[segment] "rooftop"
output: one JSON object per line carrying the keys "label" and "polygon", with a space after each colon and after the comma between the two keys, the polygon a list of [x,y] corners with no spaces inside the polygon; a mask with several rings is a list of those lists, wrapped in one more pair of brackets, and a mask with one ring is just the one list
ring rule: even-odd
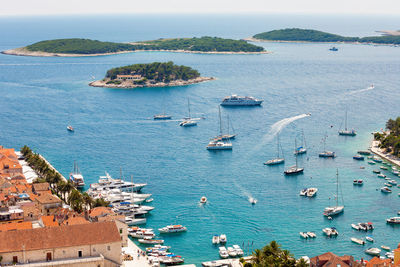
{"label": "rooftop", "polygon": [[42,194],[38,196],[37,196],[35,200],[39,203],[41,204],[45,204],[60,203],[62,202],[57,196],[49,194]]}

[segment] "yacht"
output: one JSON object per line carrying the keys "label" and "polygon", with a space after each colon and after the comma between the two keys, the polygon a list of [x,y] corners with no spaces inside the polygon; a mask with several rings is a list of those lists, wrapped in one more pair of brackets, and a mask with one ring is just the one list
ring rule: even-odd
{"label": "yacht", "polygon": [[358,154],[354,156],[353,155],[353,159],[358,160],[364,160],[364,156],[363,156],[359,154]]}
{"label": "yacht", "polygon": [[362,240],[357,238],[352,237],[351,240],[351,241],[360,245],[365,245],[365,241]]}
{"label": "yacht", "polygon": [[223,141],[213,140],[209,142],[209,143],[206,147],[207,150],[232,150],[232,143],[228,143]]}
{"label": "yacht", "polygon": [[225,259],[229,257],[229,255],[227,250],[224,246],[220,246],[222,247],[219,247],[219,254],[221,258]]}
{"label": "yacht", "polygon": [[304,134],[304,132],[302,129],[302,143],[300,147],[296,147],[294,153],[295,154],[299,155],[307,153],[306,142]]}
{"label": "yacht", "polygon": [[225,234],[221,234],[219,239],[220,243],[224,243],[223,244],[227,242],[227,238]]}
{"label": "yacht", "polygon": [[220,135],[217,136],[213,139],[220,141],[227,141],[235,138],[236,136],[236,134],[231,134],[229,132],[232,127],[232,131],[233,133],[236,131],[233,128],[232,122],[231,121],[229,117],[229,115],[227,115],[227,133],[222,133],[222,125],[221,116],[220,119]]}
{"label": "yacht", "polygon": [[69,180],[73,183],[75,187],[79,188],[83,188],[85,185],[84,179],[82,175],[79,170],[78,164],[74,161],[73,171],[70,173]]}
{"label": "yacht", "polygon": [[[336,195],[335,197],[336,201],[336,205],[334,206],[326,207],[323,214],[324,216],[331,217],[335,215],[341,214],[344,210],[344,205],[340,206],[338,205],[339,191],[339,182],[338,169],[336,175],[337,180],[336,185]],[[343,201],[343,195],[342,197],[342,203]]]}
{"label": "yacht", "polygon": [[239,245],[233,245],[233,247],[232,245],[233,249],[235,249],[237,256],[238,256],[240,257],[244,255],[243,251],[240,247]]}
{"label": "yacht", "polygon": [[379,248],[370,248],[366,250],[365,249],[365,253],[373,256],[379,256],[381,251]]}
{"label": "yacht", "polygon": [[[276,158],[269,160],[263,164],[266,165],[276,165],[284,163],[285,160],[284,160],[282,147],[280,146],[279,139],[279,132],[277,135],[277,154]],[[280,151],[282,151],[282,158],[280,155]]]}
{"label": "yacht", "polygon": [[323,145],[324,151],[320,153],[319,152],[319,157],[328,158],[334,158],[336,156],[335,153],[336,152],[328,151],[326,149],[326,140],[327,136],[326,133],[323,139]]}
{"label": "yacht", "polygon": [[332,227],[328,227],[323,229],[324,234],[328,236],[328,237],[333,236],[337,236],[338,234],[338,230],[337,232],[336,228]]}
{"label": "yacht", "polygon": [[161,228],[160,228],[157,230],[161,233],[169,233],[186,232],[187,230],[187,228],[181,225],[168,225],[168,226]]}
{"label": "yacht", "polygon": [[158,115],[154,115],[153,118],[155,120],[168,120],[172,119],[172,116],[164,114],[156,114]]}
{"label": "yacht", "polygon": [[144,238],[142,239],[138,239],[138,242],[142,244],[163,244],[164,242],[164,240],[157,240],[148,238]]}
{"label": "yacht", "polygon": [[146,186],[148,184],[144,183],[136,183],[125,181],[122,179],[115,179],[110,176],[107,172],[105,172],[105,176],[100,176],[98,182],[90,185],[90,191],[93,192],[95,191],[99,193],[104,190],[104,191],[108,191],[112,189],[119,189],[122,191],[129,191],[140,192],[142,188]]}
{"label": "yacht", "polygon": [[317,194],[318,190],[317,188],[308,188],[307,191],[306,196],[309,197],[313,197]]}
{"label": "yacht", "polygon": [[130,233],[129,235],[135,238],[141,238],[139,239],[150,238],[154,238],[155,236],[155,235],[152,231],[142,230],[143,231],[138,231]]}
{"label": "yacht", "polygon": [[[284,174],[287,175],[293,175],[303,173],[304,169],[305,168],[298,167],[298,163],[297,158],[298,154],[295,154],[296,163],[295,165],[290,167],[284,171]],[[296,140],[295,142],[295,148],[297,147]]]}
{"label": "yacht", "polygon": [[219,105],[226,106],[252,106],[261,105],[263,101],[262,99],[257,99],[253,97],[249,96],[245,96],[231,95],[232,96],[228,96],[223,99],[221,104]]}
{"label": "yacht", "polygon": [[237,252],[236,251],[233,247],[229,247],[227,248],[228,254],[230,257],[236,257],[237,256]]}
{"label": "yacht", "polygon": [[197,126],[195,125],[197,125],[197,121],[192,119],[191,117],[190,108],[190,102],[188,97],[188,114],[189,116],[185,118],[184,119],[179,125],[183,127]]}
{"label": "yacht", "polygon": [[390,224],[400,224],[400,217],[392,217],[388,219],[385,221]]}
{"label": "yacht", "polygon": [[220,242],[219,235],[214,235],[212,239],[212,244],[219,244]]}
{"label": "yacht", "polygon": [[74,128],[70,125],[67,126],[67,131],[74,132]]}

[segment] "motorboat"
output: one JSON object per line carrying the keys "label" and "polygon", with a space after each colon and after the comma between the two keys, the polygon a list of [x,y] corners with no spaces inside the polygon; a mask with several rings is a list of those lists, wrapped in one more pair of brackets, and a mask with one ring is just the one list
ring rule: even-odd
{"label": "motorboat", "polygon": [[243,257],[244,253],[242,249],[241,249],[239,245],[234,245],[232,246],[234,250],[235,249],[237,256],[241,257],[242,255]]}
{"label": "motorboat", "polygon": [[313,232],[307,232],[308,237],[311,238],[316,238],[316,234]]}
{"label": "motorboat", "polygon": [[307,194],[308,188],[305,188],[300,191],[300,196],[307,196]]}
{"label": "motorboat", "polygon": [[200,203],[205,204],[207,202],[207,198],[204,196],[202,196],[200,200]]}
{"label": "motorboat", "polygon": [[381,174],[377,174],[377,177],[382,178],[386,178],[386,175],[379,173]]}
{"label": "motorboat", "polygon": [[307,191],[306,196],[311,198],[312,197],[313,197],[317,194],[318,190],[317,188],[308,188]]}
{"label": "motorboat", "polygon": [[393,186],[389,183],[385,183],[383,184],[387,187],[391,187]]}
{"label": "motorboat", "polygon": [[365,241],[362,240],[357,238],[352,237],[351,240],[351,241],[360,245],[365,245]]}
{"label": "motorboat", "polygon": [[181,256],[173,254],[168,254],[165,256],[159,257],[160,263],[161,263],[168,266],[169,265],[176,265],[183,264],[184,262],[184,258],[181,257]]}
{"label": "motorboat", "polygon": [[385,255],[387,258],[394,260],[394,252],[386,252]]}
{"label": "motorboat", "polygon": [[388,183],[392,185],[397,185],[397,181],[393,180],[389,180]]}
{"label": "motorboat", "polygon": [[164,240],[159,240],[147,238],[142,238],[144,239],[138,239],[138,242],[142,244],[163,244],[164,242]]}
{"label": "motorboat", "polygon": [[224,244],[225,243],[227,242],[227,238],[225,234],[221,234],[219,238],[220,243]]}
{"label": "motorboat", "polygon": [[361,155],[369,155],[372,153],[370,151],[366,150],[359,150],[357,153]]}
{"label": "motorboat", "polygon": [[140,192],[142,188],[146,186],[148,184],[144,183],[135,183],[126,181],[122,179],[117,179],[113,178],[108,174],[110,173],[105,172],[105,176],[100,176],[98,182],[99,183],[94,183],[90,185],[90,191],[94,193],[94,194],[99,193],[102,191],[108,191],[112,189],[119,189],[122,191],[127,191]]}
{"label": "motorboat", "polygon": [[370,248],[366,250],[365,249],[365,253],[373,256],[379,256],[381,251],[381,249],[377,248]]}
{"label": "motorboat", "polygon": [[375,169],[371,172],[378,174],[382,173],[379,171],[381,170],[376,169]]}
{"label": "motorboat", "polygon": [[263,101],[262,99],[257,99],[251,96],[240,96],[233,94],[235,95],[228,96],[224,98],[223,99],[220,105],[223,106],[254,106],[261,105]]}
{"label": "motorboat", "polygon": [[85,185],[84,179],[79,169],[78,165],[74,160],[73,170],[70,174],[69,179],[73,184],[75,187],[79,188],[83,188]]}
{"label": "motorboat", "polygon": [[70,125],[67,126],[67,131],[72,132],[74,132],[74,128]]}
{"label": "motorboat", "polygon": [[338,48],[337,48],[333,46],[334,47],[329,48],[330,51],[334,51],[334,52],[338,51]]}
{"label": "motorboat", "polygon": [[400,217],[392,217],[388,219],[385,221],[389,224],[400,224]]}
{"label": "motorboat", "polygon": [[258,201],[258,200],[252,197],[249,197],[249,202],[253,205],[255,205]]}
{"label": "motorboat", "polygon": [[148,198],[150,199],[146,199],[145,202],[148,203],[152,202],[154,199],[152,198]]}
{"label": "motorboat", "polygon": [[374,230],[374,227],[372,222],[368,222],[366,223],[358,223],[358,225],[361,231],[362,230],[367,231],[372,230],[370,231]]}
{"label": "motorboat", "polygon": [[382,191],[380,192],[387,193],[392,193],[392,190],[390,189],[386,186],[384,188],[383,186],[380,190]]}
{"label": "motorboat", "polygon": [[383,250],[390,251],[390,247],[383,245],[381,247]]}
{"label": "motorboat", "polygon": [[161,228],[160,228],[157,230],[161,233],[171,233],[186,232],[187,230],[187,228],[181,225],[168,225],[168,226]]}
{"label": "motorboat", "polygon": [[337,236],[338,234],[338,230],[337,232],[336,228],[332,227],[329,227],[325,228],[322,230],[326,236],[330,237],[331,236]]}
{"label": "motorboat", "polygon": [[353,224],[351,224],[351,227],[356,230],[360,230],[360,229],[359,225]]}
{"label": "motorboat", "polygon": [[353,159],[358,160],[364,160],[364,156],[363,156],[359,154],[358,154],[354,156],[353,155]]}
{"label": "motorboat", "polygon": [[378,163],[382,163],[382,159],[376,156],[375,156],[371,159],[375,162]]}
{"label": "motorboat", "polygon": [[228,247],[227,250],[230,257],[236,257],[237,255],[237,254],[236,250],[232,247]]}
{"label": "motorboat", "polygon": [[229,257],[229,255],[227,250],[224,246],[220,246],[222,247],[219,247],[219,254],[221,258],[225,259]]}
{"label": "motorboat", "polygon": [[356,132],[354,129],[350,130],[344,129],[346,130],[341,130],[337,133],[340,135],[345,136],[356,136],[357,133]]}
{"label": "motorboat", "polygon": [[374,242],[374,239],[370,236],[366,236],[366,240],[370,242]]}
{"label": "motorboat", "polygon": [[140,239],[149,238],[154,238],[155,236],[155,234],[151,231],[145,230],[141,230],[143,231],[138,231],[130,233],[128,234],[134,238],[142,238]]}
{"label": "motorboat", "polygon": [[207,150],[232,150],[232,143],[225,142],[223,141],[211,140],[207,146],[206,147]]}
{"label": "motorboat", "polygon": [[299,234],[301,235],[299,236],[305,239],[307,239],[309,237],[307,233],[305,232],[300,232]]}
{"label": "motorboat", "polygon": [[353,181],[353,185],[363,185],[363,180],[361,179],[357,179],[359,180],[356,179],[354,180]]}
{"label": "motorboat", "polygon": [[284,163],[285,159],[284,161],[284,158],[274,158],[276,159],[272,159],[265,162],[264,165],[276,165]]}
{"label": "motorboat", "polygon": [[380,166],[380,169],[384,170],[388,170],[388,167],[384,166]]}
{"label": "motorboat", "polygon": [[219,244],[220,242],[219,235],[214,235],[212,239],[212,244]]}
{"label": "motorboat", "polygon": [[168,120],[172,119],[172,116],[164,114],[156,114],[158,115],[154,115],[153,118],[155,120]]}
{"label": "motorboat", "polygon": [[377,164],[373,161],[368,161],[367,163],[371,165]]}
{"label": "motorboat", "polygon": [[319,157],[326,158],[332,158],[336,157],[336,156],[335,152],[329,151],[324,151],[320,153],[319,152]]}
{"label": "motorboat", "polygon": [[136,218],[128,216],[126,216],[125,219],[125,223],[129,226],[137,225],[146,224],[147,220],[146,218]]}

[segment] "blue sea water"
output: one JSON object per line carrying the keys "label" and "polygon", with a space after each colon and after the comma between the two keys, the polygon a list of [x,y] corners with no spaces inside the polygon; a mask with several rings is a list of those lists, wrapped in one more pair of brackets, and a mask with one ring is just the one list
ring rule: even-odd
{"label": "blue sea water", "polygon": [[[398,187],[388,196],[376,190],[385,182],[371,172],[378,167],[351,159],[357,150],[369,148],[372,132],[384,127],[386,120],[398,116],[400,73],[400,47],[340,44],[338,53],[329,51],[331,44],[257,43],[273,53],[260,55],[216,55],[145,52],[96,57],[59,58],[23,57],[0,55],[0,145],[19,148],[26,144],[43,155],[67,177],[76,159],[88,184],[94,182],[106,171],[118,178],[120,167],[128,180],[131,174],[136,182],[148,182],[144,192],[153,194],[155,209],[149,217],[147,226],[156,228],[177,222],[188,227],[188,233],[164,237],[167,245],[172,245],[172,251],[184,257],[187,263],[195,263],[218,258],[218,249],[211,245],[212,234],[226,233],[229,245],[238,244],[247,252],[276,240],[297,257],[305,255],[314,256],[327,251],[367,258],[363,247],[350,242],[351,237],[365,237],[365,233],[352,231],[350,223],[372,221],[376,227],[372,235],[376,241],[373,246],[387,245],[396,248],[400,235],[400,228],[387,225],[384,219],[396,215],[399,206]],[[399,17],[287,15],[149,15],[38,17],[0,17],[0,51],[47,39],[78,37],[114,41],[148,40],[164,37],[218,36],[233,38],[244,38],[259,32],[287,27],[312,28],[352,36],[374,35],[376,30],[397,29]],[[169,60],[198,69],[202,75],[217,77],[214,81],[183,87],[119,90],[88,87],[93,76],[100,80],[109,68],[130,64]],[[223,119],[229,114],[238,137],[233,142],[233,152],[212,153],[205,149],[209,139],[218,133],[218,105],[223,97],[234,93],[259,97],[265,100],[261,108],[222,108]],[[300,140],[303,129],[309,151],[298,160],[305,169],[304,174],[294,177],[283,177],[284,166],[267,167],[262,164],[276,155],[276,133],[280,130],[280,138],[286,158],[286,167],[294,164],[293,150],[295,137]],[[344,213],[331,221],[322,216],[323,208],[334,202],[337,168],[346,208]],[[180,128],[177,121],[187,114],[187,98],[190,98],[192,114],[205,117],[195,128]],[[343,124],[346,108],[348,112],[348,125],[358,131],[357,137],[339,137],[336,132]],[[339,155],[334,159],[319,159],[318,154],[323,148],[322,137],[327,136],[326,147]],[[299,191],[308,186],[318,187],[318,195],[313,199],[300,198]],[[154,122],[151,117],[163,108],[176,120]],[[327,239],[322,234],[322,228],[335,226],[340,233],[337,238]],[[314,231],[319,236],[313,240],[301,240],[299,231]],[[364,186],[355,188],[351,182],[356,178],[364,178]],[[203,194],[209,201],[204,207],[197,204]],[[69,123],[77,130],[72,134],[65,130]],[[258,202],[254,207],[248,202],[249,197],[257,198]],[[304,113],[311,113],[310,117],[296,118]],[[365,90],[373,82],[375,89]]]}

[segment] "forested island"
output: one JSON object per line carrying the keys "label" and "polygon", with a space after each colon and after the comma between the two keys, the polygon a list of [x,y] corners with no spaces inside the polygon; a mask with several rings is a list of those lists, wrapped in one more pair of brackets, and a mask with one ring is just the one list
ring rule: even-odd
{"label": "forested island", "polygon": [[168,62],[156,62],[145,64],[137,64],[114,68],[107,71],[105,78],[103,80],[91,82],[89,85],[97,87],[122,88],[153,87],[182,86],[215,79],[211,77],[201,77],[199,72],[187,66],[177,65],[170,61]]}
{"label": "forested island", "polygon": [[124,43],[106,42],[95,40],[75,38],[65,39],[48,40],[35,43],[24,47],[3,51],[4,54],[27,56],[90,56],[105,55],[138,51],[169,51],[195,53],[234,53],[237,54],[266,53],[263,47],[254,45],[242,40],[227,39],[216,37],[205,37],[197,38],[192,38],[158,39],[158,40],[129,43]]}
{"label": "forested island", "polygon": [[301,42],[341,42],[358,43],[389,44],[395,45],[400,44],[400,36],[384,36],[358,37],[347,37],[343,36],[320,31],[309,29],[290,28],[286,29],[276,30],[260,33],[255,35],[248,40],[257,41],[278,41]]}

